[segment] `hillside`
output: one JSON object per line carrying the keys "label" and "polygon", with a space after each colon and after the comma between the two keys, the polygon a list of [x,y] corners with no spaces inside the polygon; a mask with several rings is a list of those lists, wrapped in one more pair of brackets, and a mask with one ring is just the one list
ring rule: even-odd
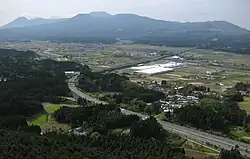
{"label": "hillside", "polygon": [[[29,20],[25,18],[20,18],[6,25],[12,28],[3,27],[0,31],[0,36],[3,38],[27,38],[62,37],[105,37],[126,38],[130,38],[152,36],[167,36],[179,33],[187,34],[186,33],[197,35],[197,31],[199,35],[203,34],[216,35],[241,35],[249,32],[248,31],[233,24],[223,21],[196,22],[194,23],[184,23],[168,21],[158,20],[133,14],[121,14],[111,15],[105,12],[93,12],[89,14],[80,14],[68,19],[60,20],[53,20],[39,19]],[[13,26],[24,26],[21,28],[13,28]]]}

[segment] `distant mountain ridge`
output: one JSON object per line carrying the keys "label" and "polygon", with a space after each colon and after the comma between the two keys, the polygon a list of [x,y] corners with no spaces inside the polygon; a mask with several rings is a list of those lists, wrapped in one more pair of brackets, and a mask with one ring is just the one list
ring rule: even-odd
{"label": "distant mountain ridge", "polygon": [[25,17],[20,17],[3,26],[3,28],[14,28],[27,27],[40,25],[53,23],[65,20],[66,19],[49,19],[39,18],[29,19]]}
{"label": "distant mountain ridge", "polygon": [[26,38],[49,37],[107,37],[127,38],[134,37],[161,36],[178,35],[182,33],[187,33],[191,35],[200,35],[204,34],[219,35],[223,34],[230,35],[240,35],[244,34],[249,33],[249,31],[231,23],[224,21],[215,21],[186,23],[158,20],[133,14],[120,14],[112,15],[108,13],[104,12],[94,12],[87,14],[79,14],[71,18],[65,19],[38,19],[28,20],[27,18],[23,17],[16,19],[0,29],[0,38]]}

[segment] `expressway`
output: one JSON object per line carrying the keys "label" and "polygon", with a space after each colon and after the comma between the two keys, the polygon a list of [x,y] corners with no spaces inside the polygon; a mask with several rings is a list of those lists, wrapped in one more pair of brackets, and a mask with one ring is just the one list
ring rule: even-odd
{"label": "expressway", "polygon": [[[158,123],[160,123],[164,129],[172,133],[174,133],[189,139],[191,139],[201,144],[205,144],[209,143],[210,144],[219,147],[217,148],[222,148],[230,150],[232,148],[236,145],[238,145],[241,153],[243,155],[250,157],[250,145],[248,144],[233,140],[227,138],[214,135],[201,131],[198,130],[194,128],[190,128],[182,126],[172,123],[160,120],[158,120]],[[92,97],[84,93],[80,90],[73,84],[69,82],[69,88],[72,92],[72,93],[76,94],[80,97],[85,99],[88,101],[93,102],[97,104],[108,104],[108,103]],[[148,117],[148,116],[141,113],[134,112],[121,108],[121,112],[124,114],[128,115],[132,114],[137,115],[142,118],[144,119]],[[79,75],[77,75],[73,77],[68,81],[71,82],[76,81]]]}
{"label": "expressway", "polygon": [[90,102],[92,102],[98,104],[108,104],[108,103],[92,97],[88,95],[80,90],[75,86],[76,81],[79,75],[78,73],[75,77],[74,75],[71,79],[70,78],[68,82],[68,86],[72,93],[77,95],[77,96],[82,98]]}

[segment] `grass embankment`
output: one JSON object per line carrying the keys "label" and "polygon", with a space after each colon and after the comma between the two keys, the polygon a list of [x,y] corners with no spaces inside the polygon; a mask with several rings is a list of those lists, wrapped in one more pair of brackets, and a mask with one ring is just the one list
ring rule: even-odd
{"label": "grass embankment", "polygon": [[190,157],[198,158],[200,159],[204,159],[208,157],[209,156],[218,157],[219,151],[217,150],[204,145],[202,145],[194,141],[188,140],[183,144],[184,149],[185,147],[186,154]]}
{"label": "grass embankment", "polygon": [[161,120],[165,120],[166,118],[164,114],[164,112],[161,113],[154,116],[155,118]]}
{"label": "grass embankment", "polygon": [[233,139],[248,143],[250,143],[250,132],[246,132],[243,127],[233,127],[230,132],[232,136]]}

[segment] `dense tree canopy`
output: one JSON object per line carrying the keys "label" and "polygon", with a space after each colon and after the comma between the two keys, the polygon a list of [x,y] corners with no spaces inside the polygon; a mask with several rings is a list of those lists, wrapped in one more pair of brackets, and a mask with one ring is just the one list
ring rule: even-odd
{"label": "dense tree canopy", "polygon": [[105,136],[101,136],[92,138],[88,136],[72,136],[61,134],[52,133],[42,136],[35,135],[19,132],[11,132],[0,130],[0,158],[16,159],[19,158],[32,159],[36,158],[57,159],[59,158],[64,159],[76,158],[77,159],[85,159],[89,158],[94,159],[126,159],[130,158],[139,159],[143,158],[148,159],[182,159],[186,158],[184,152],[183,148],[175,148],[163,141],[148,139],[137,138],[126,136],[109,135]]}
{"label": "dense tree canopy", "polygon": [[0,116],[17,115],[31,116],[38,113],[42,111],[43,109],[41,102],[58,101],[58,96],[66,96],[70,93],[66,82],[65,81],[66,78],[64,72],[65,68],[70,65],[76,67],[74,64],[65,64],[51,60],[34,60],[37,56],[34,52],[28,51],[26,52],[11,50],[0,49],[0,97],[1,101],[0,106]]}
{"label": "dense tree canopy", "polygon": [[244,100],[243,97],[239,91],[233,88],[234,89],[228,89],[224,94],[225,97],[229,100],[240,102]]}
{"label": "dense tree canopy", "polygon": [[162,139],[167,136],[166,135],[163,130],[163,129],[159,123],[157,123],[157,120],[155,118],[151,117],[145,120],[141,120],[137,122],[134,122],[131,128],[131,136],[137,137],[148,138],[153,138],[151,137],[158,139]]}
{"label": "dense tree canopy", "polygon": [[9,117],[6,117],[1,119],[0,122],[0,130],[1,128],[8,129],[16,130],[20,127],[24,127],[28,126],[28,124],[25,118],[20,116],[13,116]]}
{"label": "dense tree canopy", "polygon": [[235,86],[234,86],[236,90],[241,91],[249,91],[250,89],[250,84],[248,83],[239,82],[238,84],[237,82]]}
{"label": "dense tree canopy", "polygon": [[244,158],[237,149],[233,149],[229,151],[229,150],[222,149],[219,155],[219,159],[244,159]]}
{"label": "dense tree canopy", "polygon": [[79,81],[79,87],[83,90],[89,92],[114,92],[119,93],[114,96],[115,101],[119,104],[122,102],[127,103],[133,99],[136,98],[145,102],[153,102],[158,100],[165,96],[162,92],[158,92],[153,90],[144,88],[130,81],[128,77],[119,75],[114,73],[107,73],[91,72],[91,71],[86,65],[81,71],[81,75]]}
{"label": "dense tree canopy", "polygon": [[112,105],[95,105],[93,106],[88,106],[76,108],[63,107],[54,113],[54,116],[57,121],[63,123],[68,123],[72,124],[72,127],[77,127],[82,126],[83,122],[87,122],[88,126],[98,130],[102,129],[102,133],[105,133],[110,129],[129,127],[133,124],[132,123],[139,120],[139,117],[135,115],[127,115],[121,114],[120,109]]}
{"label": "dense tree canopy", "polygon": [[230,125],[237,125],[241,126],[243,125],[247,115],[245,110],[243,110],[239,107],[237,103],[230,100],[226,100],[222,101],[211,99],[203,99],[200,103],[192,105],[190,105],[180,108],[176,108],[174,111],[174,120],[178,121],[178,122],[192,125],[192,126],[206,130],[213,129],[227,132]]}

